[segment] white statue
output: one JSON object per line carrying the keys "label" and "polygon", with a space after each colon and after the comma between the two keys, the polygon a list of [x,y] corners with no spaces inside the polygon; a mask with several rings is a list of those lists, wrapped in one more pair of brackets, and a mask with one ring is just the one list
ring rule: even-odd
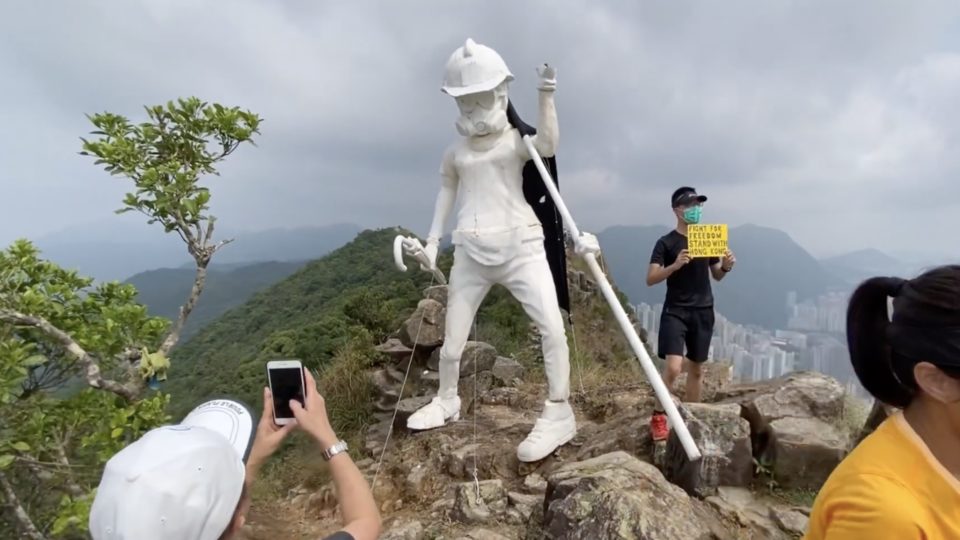
{"label": "white statue", "polygon": [[[445,224],[456,202],[459,208],[452,237],[455,246],[454,263],[449,278],[445,338],[440,353],[440,385],[438,395],[408,419],[408,429],[421,430],[436,428],[459,418],[461,402],[458,396],[459,364],[474,318],[483,299],[494,284],[504,285],[523,306],[541,333],[549,396],[529,436],[518,446],[518,458],[526,463],[543,459],[576,435],[576,422],[569,400],[569,353],[561,309],[544,246],[544,231],[540,221],[524,197],[522,169],[531,158],[517,129],[508,122],[507,86],[514,78],[498,53],[469,39],[448,60],[442,91],[455,99],[461,114],[455,126],[463,137],[446,150],[440,171],[442,181],[425,250],[432,271],[435,267],[438,248]],[[534,147],[543,158],[554,156],[559,139],[554,97],[556,70],[545,65],[539,68],[539,117],[537,134],[532,137]],[[594,236],[586,234],[576,240],[578,252],[599,250]]]}

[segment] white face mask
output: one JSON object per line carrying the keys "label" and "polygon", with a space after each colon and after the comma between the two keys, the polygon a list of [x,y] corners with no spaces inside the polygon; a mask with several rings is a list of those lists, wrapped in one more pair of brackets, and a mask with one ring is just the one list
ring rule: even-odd
{"label": "white face mask", "polygon": [[499,133],[505,129],[508,123],[506,114],[507,104],[506,84],[502,84],[493,90],[461,96],[455,99],[461,115],[456,124],[457,130],[461,135],[469,137]]}

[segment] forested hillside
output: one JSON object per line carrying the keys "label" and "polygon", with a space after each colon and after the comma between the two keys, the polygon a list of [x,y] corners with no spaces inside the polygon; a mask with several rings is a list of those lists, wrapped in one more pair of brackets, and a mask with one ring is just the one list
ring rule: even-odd
{"label": "forested hillside", "polygon": [[163,389],[171,393],[175,413],[208,396],[220,394],[233,395],[255,404],[260,400],[259,393],[265,382],[265,362],[276,358],[300,358],[311,369],[322,368],[338,350],[352,341],[372,346],[376,340],[393,330],[397,323],[396,314],[415,305],[423,289],[431,282],[427,273],[419,272],[399,273],[392,261],[392,239],[403,230],[385,229],[377,231],[364,231],[353,241],[323,258],[308,264],[284,280],[256,294],[246,303],[229,311],[174,351],[169,380]]}
{"label": "forested hillside", "polygon": [[[182,337],[189,338],[200,329],[230,309],[243,303],[255,293],[283,279],[305,265],[305,261],[286,262],[282,260],[248,264],[212,265],[208,272],[202,301],[198,304],[184,328]],[[195,271],[191,268],[163,268],[139,273],[125,280],[137,288],[137,301],[146,305],[150,314],[175,320],[183,298],[187,297],[193,284]]]}

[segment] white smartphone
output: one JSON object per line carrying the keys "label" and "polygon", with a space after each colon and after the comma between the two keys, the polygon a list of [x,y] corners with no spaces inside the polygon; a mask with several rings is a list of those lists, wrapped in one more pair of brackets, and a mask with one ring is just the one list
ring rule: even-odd
{"label": "white smartphone", "polygon": [[294,422],[294,415],[288,403],[292,400],[297,400],[303,406],[305,394],[305,385],[302,362],[298,360],[272,360],[267,363],[267,370],[269,385],[273,398],[274,423],[278,425],[285,425]]}

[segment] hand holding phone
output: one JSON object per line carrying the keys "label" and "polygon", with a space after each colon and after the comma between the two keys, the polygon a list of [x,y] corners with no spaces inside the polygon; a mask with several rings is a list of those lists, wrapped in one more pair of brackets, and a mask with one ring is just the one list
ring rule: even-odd
{"label": "hand holding phone", "polygon": [[329,421],[325,405],[325,401],[318,391],[316,383],[310,371],[306,369],[305,373],[306,391],[306,404],[302,407],[297,403],[292,404],[299,428],[311,435],[324,450],[337,443],[338,439]]}
{"label": "hand holding phone", "polygon": [[295,422],[294,414],[290,407],[290,401],[295,400],[303,406],[305,402],[305,389],[304,370],[302,364],[299,360],[273,360],[268,362],[267,367],[268,379],[273,400],[274,423],[278,425],[286,425]]}

